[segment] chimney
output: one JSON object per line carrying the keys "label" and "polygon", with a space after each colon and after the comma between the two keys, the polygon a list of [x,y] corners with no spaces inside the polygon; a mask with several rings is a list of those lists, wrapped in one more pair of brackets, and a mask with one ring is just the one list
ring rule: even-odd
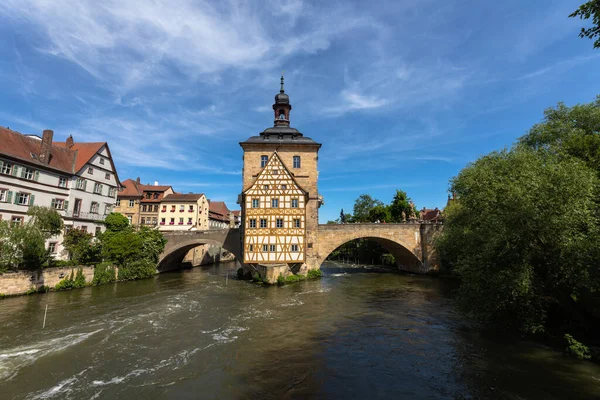
{"label": "chimney", "polygon": [[136,183],[139,184],[140,184],[140,177],[137,177],[136,179]]}
{"label": "chimney", "polygon": [[154,183],[154,186],[158,186],[159,184],[158,180],[157,182],[156,180]]}
{"label": "chimney", "polygon": [[69,150],[74,145],[74,141],[72,135],[70,135],[66,140],[66,146]]}
{"label": "chimney", "polygon": [[53,130],[44,130],[43,132],[39,155],[38,156],[39,160],[44,164],[48,165],[50,158],[52,145],[53,135]]}

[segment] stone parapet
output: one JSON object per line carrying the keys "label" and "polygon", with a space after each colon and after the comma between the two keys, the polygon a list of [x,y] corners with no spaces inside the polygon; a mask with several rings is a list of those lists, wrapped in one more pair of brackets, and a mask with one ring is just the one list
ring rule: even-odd
{"label": "stone parapet", "polygon": [[94,274],[94,266],[81,266],[79,267],[62,267],[50,268],[39,270],[11,272],[0,274],[0,294],[7,295],[16,295],[23,294],[32,289],[37,290],[43,286],[53,288],[63,279],[69,277],[72,271],[76,274],[77,268],[82,268],[83,274],[87,282],[92,282]]}

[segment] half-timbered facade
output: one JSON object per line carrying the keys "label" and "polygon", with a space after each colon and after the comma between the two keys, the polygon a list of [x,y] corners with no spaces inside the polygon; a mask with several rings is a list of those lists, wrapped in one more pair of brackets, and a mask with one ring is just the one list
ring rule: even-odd
{"label": "half-timbered facade", "polygon": [[275,96],[274,113],[274,126],[266,129],[257,136],[253,136],[240,144],[244,151],[243,188],[239,203],[242,209],[241,225],[243,245],[244,263],[279,268],[305,266],[306,259],[312,255],[318,224],[318,211],[321,201],[317,188],[318,174],[317,166],[318,152],[321,145],[290,126],[290,113],[292,108],[288,96],[284,91],[282,76],[280,92]]}
{"label": "half-timbered facade", "polygon": [[252,186],[244,192],[245,210],[244,263],[294,263],[305,262],[306,197],[307,193],[299,186],[276,152],[274,152]]}

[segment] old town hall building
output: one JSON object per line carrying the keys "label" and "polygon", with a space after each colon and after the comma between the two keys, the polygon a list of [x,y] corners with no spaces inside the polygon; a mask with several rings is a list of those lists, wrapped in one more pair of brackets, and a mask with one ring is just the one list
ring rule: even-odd
{"label": "old town hall building", "polygon": [[317,168],[318,154],[321,145],[290,126],[290,113],[292,109],[288,95],[284,92],[284,81],[282,76],[280,92],[275,96],[274,113],[274,126],[269,128],[240,144],[244,151],[243,162],[243,190],[240,201],[244,218],[242,222],[243,257],[246,264],[268,266],[280,265],[295,269],[303,266],[306,259],[312,255],[318,223],[318,211],[321,201],[317,191],[318,172]]}

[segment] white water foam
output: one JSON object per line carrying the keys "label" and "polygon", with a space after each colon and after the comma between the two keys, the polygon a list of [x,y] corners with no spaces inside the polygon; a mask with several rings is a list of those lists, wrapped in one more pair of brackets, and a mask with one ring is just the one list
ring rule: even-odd
{"label": "white water foam", "polygon": [[52,353],[60,351],[77,344],[85,340],[91,336],[103,330],[102,329],[86,333],[73,334],[51,339],[44,341],[10,349],[0,350],[0,379],[4,379],[9,380],[16,376],[21,369],[34,363],[40,358]]}
{"label": "white water foam", "polygon": [[75,375],[60,382],[53,387],[45,391],[41,391],[27,397],[32,400],[42,399],[47,399],[59,396],[60,398],[64,398],[66,394],[71,392],[75,383],[78,382],[80,376],[86,372],[90,368],[87,368]]}

